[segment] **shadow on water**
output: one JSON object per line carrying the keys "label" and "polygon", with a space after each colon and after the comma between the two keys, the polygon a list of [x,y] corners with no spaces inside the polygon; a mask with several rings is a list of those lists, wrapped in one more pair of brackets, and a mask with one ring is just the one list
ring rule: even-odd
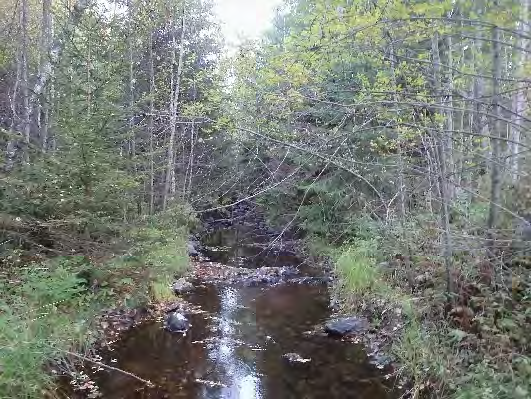
{"label": "shadow on water", "polygon": [[[152,381],[157,388],[146,388],[140,383],[120,373],[109,371],[100,372],[96,379],[104,398],[220,398],[227,399],[340,398],[381,399],[399,397],[398,392],[393,390],[391,382],[384,379],[381,371],[370,364],[361,347],[323,336],[306,333],[317,324],[322,323],[330,316],[328,290],[326,285],[281,284],[261,287],[200,285],[187,299],[202,308],[205,313],[190,316],[192,327],[186,336],[165,332],[157,322],[149,323],[129,331],[107,356],[111,364]],[[310,361],[304,363],[290,362],[282,356],[287,353],[296,353]]]}
{"label": "shadow on water", "polygon": [[[264,266],[296,266],[300,264],[300,261],[295,254],[286,249],[279,249],[278,245],[269,247],[269,243],[277,237],[274,235],[256,234],[253,230],[240,225],[238,228],[217,230],[205,236],[202,241],[204,245],[203,254],[213,261],[233,266],[249,268],[258,268]],[[277,244],[281,245],[284,243],[279,239]]]}

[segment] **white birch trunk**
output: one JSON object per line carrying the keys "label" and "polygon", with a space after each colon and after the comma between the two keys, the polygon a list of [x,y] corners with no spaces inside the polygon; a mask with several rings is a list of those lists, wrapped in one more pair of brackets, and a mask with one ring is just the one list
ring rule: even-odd
{"label": "white birch trunk", "polygon": [[[174,152],[177,121],[177,114],[180,90],[180,85],[183,68],[185,46],[184,41],[186,25],[185,8],[183,4],[183,13],[181,21],[181,30],[179,55],[177,63],[177,70],[174,78],[173,73],[172,74],[172,96],[170,104],[170,134],[168,144],[166,174],[163,198],[163,211],[167,208],[168,203],[173,198],[175,191],[174,160],[175,156]],[[175,34],[174,34],[172,54],[172,65],[175,65],[176,51],[176,45]]]}
{"label": "white birch trunk", "polygon": [[[509,165],[512,181],[517,182],[520,172],[520,144],[522,137],[522,132],[524,129],[524,114],[526,107],[526,90],[527,84],[520,80],[517,84],[517,90],[513,98],[513,123],[510,129],[510,136],[511,142],[509,145],[510,154],[509,155]],[[529,40],[525,37],[529,35],[531,30],[529,24],[530,0],[522,0],[521,11],[521,36],[517,39],[518,47],[528,50]],[[528,57],[527,51],[521,51],[517,60],[517,68],[518,78],[523,81]]]}

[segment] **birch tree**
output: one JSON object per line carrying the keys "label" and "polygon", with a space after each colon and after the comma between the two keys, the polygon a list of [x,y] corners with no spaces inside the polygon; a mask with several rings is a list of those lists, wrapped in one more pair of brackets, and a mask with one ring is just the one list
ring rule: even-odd
{"label": "birch tree", "polygon": [[[175,157],[175,145],[177,126],[177,121],[179,106],[179,102],[181,79],[183,71],[183,67],[185,48],[184,42],[186,26],[186,8],[183,4],[182,15],[180,22],[180,34],[179,51],[177,55],[176,27],[173,31],[173,38],[171,58],[172,71],[171,84],[172,90],[170,104],[170,118],[169,135],[167,151],[167,160],[163,199],[163,209],[167,208],[169,201],[171,201],[175,192],[175,188],[171,182],[176,180],[174,175],[175,171],[174,163]],[[172,70],[176,67],[176,71]]]}
{"label": "birch tree", "polygon": [[521,0],[521,16],[519,24],[520,28],[516,35],[517,35],[516,45],[518,49],[515,57],[517,83],[512,106],[512,123],[510,128],[511,132],[511,142],[509,146],[510,151],[509,156],[509,167],[513,183],[517,182],[520,175],[520,167],[522,154],[520,154],[521,148],[520,143],[522,139],[522,133],[524,129],[524,116],[527,106],[527,87],[524,81],[526,68],[528,63],[529,41],[531,30],[529,23],[530,0]]}

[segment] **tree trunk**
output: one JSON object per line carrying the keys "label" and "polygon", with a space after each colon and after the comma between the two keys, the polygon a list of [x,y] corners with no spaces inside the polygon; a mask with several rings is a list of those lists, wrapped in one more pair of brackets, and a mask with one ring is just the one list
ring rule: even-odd
{"label": "tree trunk", "polygon": [[[175,76],[172,71],[172,96],[170,104],[170,134],[168,142],[167,161],[166,174],[163,198],[163,211],[167,208],[168,203],[173,197],[174,192],[172,192],[172,181],[174,181],[174,153],[177,119],[178,102],[179,100],[181,78],[183,67],[185,46],[184,41],[186,25],[185,8],[183,4],[183,13],[181,21],[181,30],[179,55],[177,63],[177,70]],[[172,52],[172,65],[175,65],[176,53],[176,48],[175,31],[174,29]]]}
{"label": "tree trunk", "polygon": [[[42,13],[41,45],[41,56],[39,68],[39,75],[42,75],[44,66],[48,61],[49,54],[51,49],[52,41],[52,25],[53,23],[51,9],[51,0],[43,0]],[[49,104],[50,98],[50,92],[49,88],[44,88],[42,94],[39,99],[39,105],[40,111],[39,115],[40,125],[41,150],[45,153],[48,148],[49,122],[50,116],[49,117],[50,108]]]}
{"label": "tree trunk", "polygon": [[492,154],[491,159],[491,184],[490,207],[488,219],[488,239],[487,243],[488,247],[488,254],[490,258],[494,257],[495,234],[494,229],[497,227],[499,215],[499,208],[501,199],[502,179],[502,166],[501,151],[502,123],[501,119],[502,113],[501,106],[500,83],[502,72],[502,67],[500,37],[500,31],[498,27],[493,27],[492,32],[493,50],[492,54],[493,60],[493,89],[492,98],[493,118],[492,122],[493,130],[490,134],[496,138],[491,139]]}
{"label": "tree trunk", "polygon": [[[447,186],[447,191],[448,201],[451,201],[455,196],[455,184],[459,183],[457,175],[457,170],[454,161],[454,145],[453,141],[454,123],[454,111],[453,92],[454,88],[453,81],[453,69],[454,65],[453,56],[453,44],[451,34],[446,37],[447,51],[448,51],[447,98],[446,105],[448,108],[447,114],[446,131],[443,140],[445,141],[444,145],[446,154],[445,162],[447,167],[447,180],[451,180]],[[453,185],[451,181],[455,183]]]}
{"label": "tree trunk", "polygon": [[155,189],[154,185],[155,181],[154,164],[154,114],[155,110],[154,106],[155,84],[154,59],[153,58],[153,32],[150,30],[149,37],[149,105],[148,128],[149,142],[150,182],[149,205],[149,214],[154,215],[154,209]]}
{"label": "tree trunk", "polygon": [[[451,185],[448,180],[448,174],[447,163],[449,159],[448,152],[448,132],[444,132],[444,126],[442,126],[442,130],[439,140],[437,155],[438,173],[438,177],[440,189],[440,196],[441,204],[440,211],[443,236],[443,248],[442,255],[445,261],[446,281],[448,298],[450,303],[453,303],[453,296],[454,290],[452,278],[452,265],[453,247],[449,217],[449,188]],[[439,33],[436,31],[432,39],[432,52],[434,77],[435,95],[438,96],[440,104],[444,104],[441,81],[440,66],[439,39]],[[451,114],[452,119],[454,114]]]}
{"label": "tree trunk", "polygon": [[6,148],[6,163],[3,170],[8,171],[12,169],[16,153],[16,146],[17,140],[15,140],[17,133],[17,129],[20,123],[19,119],[17,101],[18,103],[18,96],[20,84],[21,74],[21,61],[20,52],[17,52],[17,63],[16,76],[10,101],[11,111],[12,117],[9,131],[10,131]]}
{"label": "tree trunk", "polygon": [[[41,71],[33,87],[31,102],[35,102],[35,98],[40,95],[48,82],[53,75],[53,65],[59,61],[64,45],[67,40],[58,38],[52,43],[47,61],[43,66]],[[91,0],[78,0],[74,7],[73,11],[71,14],[69,26],[67,32],[73,29],[85,11],[91,5]]]}
{"label": "tree trunk", "polygon": [[134,12],[132,2],[128,0],[129,20],[129,34],[127,39],[128,43],[129,72],[129,91],[128,95],[129,101],[129,141],[128,150],[131,161],[133,162],[136,150],[136,146],[134,128],[134,100],[135,102],[134,93],[135,87],[134,64],[134,52],[133,45],[134,37],[133,26]]}
{"label": "tree trunk", "polygon": [[28,63],[28,19],[29,7],[28,0],[22,0],[21,5],[21,27],[22,31],[21,42],[21,74],[22,96],[23,103],[22,112],[22,123],[21,130],[25,145],[23,156],[24,163],[29,163],[29,151],[31,123],[31,116],[28,71],[29,66]]}
{"label": "tree trunk", "polygon": [[187,191],[188,195],[190,195],[192,188],[193,171],[194,163],[195,138],[196,129],[195,128],[195,121],[196,120],[192,119],[191,132],[191,137],[189,161],[189,172],[188,187]]}
{"label": "tree trunk", "polygon": [[[25,58],[20,61],[21,68],[20,75],[20,82],[23,100],[23,110],[22,127],[21,131],[25,142],[29,145],[29,135],[30,125],[37,102],[47,84],[53,76],[53,65],[59,61],[64,45],[68,38],[56,38],[51,45],[48,58],[41,66],[39,73],[31,91],[30,96],[29,83],[27,78],[28,70],[27,50]],[[72,30],[91,3],[91,0],[78,0],[74,7],[70,17],[69,24],[66,30],[67,32]],[[11,170],[14,164],[17,146],[15,140],[10,140],[7,145],[6,158],[4,169],[7,171]],[[28,0],[22,0],[22,13],[21,24],[24,32],[24,24],[27,28]],[[28,151],[25,151],[23,160],[28,161]],[[27,33],[22,35],[27,38]],[[22,76],[26,74],[26,79]],[[23,20],[27,20],[25,24]],[[25,67],[26,71],[22,71]]]}
{"label": "tree trunk", "polygon": [[[513,123],[511,127],[510,137],[512,141],[509,146],[510,150],[509,166],[513,183],[517,182],[520,171],[520,144],[522,131],[524,130],[524,120],[523,116],[526,106],[526,88],[527,84],[522,80],[525,78],[525,70],[528,56],[526,51],[521,51],[516,62],[518,70],[517,79],[521,79],[517,84],[517,90],[514,95],[513,102],[513,116],[512,114]],[[527,38],[531,30],[529,24],[530,0],[522,0],[521,11],[521,35],[517,40],[517,47],[527,50],[529,40]]]}

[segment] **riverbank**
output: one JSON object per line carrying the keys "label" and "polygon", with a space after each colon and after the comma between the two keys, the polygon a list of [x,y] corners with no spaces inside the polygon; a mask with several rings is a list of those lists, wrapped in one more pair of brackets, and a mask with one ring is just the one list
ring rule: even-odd
{"label": "riverbank", "polygon": [[[440,258],[425,250],[413,249],[414,257],[392,251],[396,247],[388,234],[375,228],[368,234],[362,234],[339,248],[332,248],[326,243],[314,241],[309,245],[315,253],[327,255],[331,260],[336,274],[334,299],[343,314],[364,314],[373,326],[374,335],[361,338],[368,345],[376,345],[381,351],[390,355],[397,368],[397,374],[410,382],[409,396],[415,398],[423,397],[446,398],[528,398],[531,394],[531,359],[527,354],[530,320],[528,316],[529,298],[525,287],[529,287],[529,275],[521,265],[511,264],[500,278],[503,285],[489,284],[481,279],[481,264],[470,255],[453,264],[452,281],[455,292],[451,296],[445,295],[447,280],[446,270]],[[419,242],[430,242],[429,231],[423,230],[424,237]]]}
{"label": "riverbank", "polygon": [[74,387],[90,392],[93,388],[85,373],[79,371],[79,364],[86,361],[100,368],[95,348],[113,341],[123,332],[146,318],[154,309],[153,304],[167,300],[173,293],[168,283],[189,270],[188,245],[189,223],[195,223],[183,212],[178,218],[173,217],[174,224],[166,223],[164,214],[123,231],[121,237],[109,245],[115,252],[103,251],[96,256],[76,255],[40,259],[30,263],[14,264],[4,270],[1,281],[0,339],[3,343],[0,358],[0,396],[36,398],[49,395],[53,397],[58,377],[69,379]]}

